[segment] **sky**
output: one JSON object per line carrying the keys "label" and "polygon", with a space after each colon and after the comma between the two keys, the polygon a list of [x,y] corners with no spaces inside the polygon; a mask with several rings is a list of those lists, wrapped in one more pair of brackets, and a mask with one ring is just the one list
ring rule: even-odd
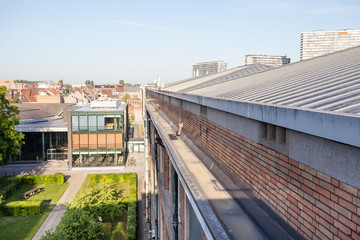
{"label": "sky", "polygon": [[65,83],[84,84],[86,80],[93,80],[95,84],[118,83],[121,79],[128,83],[151,83],[160,75],[162,82],[170,82],[190,78],[192,74],[192,65],[199,62],[223,60],[228,64],[228,68],[233,68],[241,65],[241,58],[248,54],[287,55],[293,63],[300,60],[300,32],[310,32],[314,30],[334,31],[341,29],[360,29],[360,0],[286,0],[282,1],[260,0],[225,0],[221,1],[203,0],[162,1],[84,0],[0,0],[0,79],[4,79],[58,82],[61,78]]}

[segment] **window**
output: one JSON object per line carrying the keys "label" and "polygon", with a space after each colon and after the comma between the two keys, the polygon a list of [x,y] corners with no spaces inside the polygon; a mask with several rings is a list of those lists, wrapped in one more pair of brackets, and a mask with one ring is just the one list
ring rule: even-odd
{"label": "window", "polygon": [[97,119],[95,115],[90,115],[88,116],[89,118],[89,131],[96,131],[97,129]]}
{"label": "window", "polygon": [[72,116],[72,122],[71,120],[72,124],[72,131],[79,131],[79,125],[78,116]]}
{"label": "window", "polygon": [[114,123],[115,125],[114,121],[114,117],[108,118],[110,117],[105,117],[105,129],[108,130],[114,130]]}
{"label": "window", "polygon": [[104,130],[105,128],[105,117],[103,116],[97,116],[97,129],[100,130]]}
{"label": "window", "polygon": [[79,123],[80,131],[87,130],[88,130],[88,121],[87,116],[79,116]]}

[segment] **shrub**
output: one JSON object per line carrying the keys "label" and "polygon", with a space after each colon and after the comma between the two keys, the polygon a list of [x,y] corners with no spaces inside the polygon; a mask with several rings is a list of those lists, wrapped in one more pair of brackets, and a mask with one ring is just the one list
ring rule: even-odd
{"label": "shrub", "polygon": [[45,236],[42,237],[41,240],[58,240],[83,239],[89,240],[96,239],[100,239],[103,235],[101,229],[102,223],[98,222],[95,216],[86,211],[79,209],[68,209],[54,233],[46,232]]}
{"label": "shrub", "polygon": [[[0,199],[4,200],[5,200],[11,195],[18,189],[19,189],[22,184],[22,180],[21,176],[13,176],[9,177],[1,177],[1,183],[2,187],[0,190]],[[1,200],[0,201],[1,204]]]}
{"label": "shrub", "polygon": [[23,184],[35,185],[36,184],[63,184],[65,181],[65,176],[62,174],[56,174],[52,175],[35,175],[23,176]]}
{"label": "shrub", "polygon": [[126,235],[128,240],[132,240],[136,239],[137,218],[137,175],[135,173],[128,175],[128,176],[130,183],[130,195],[127,213],[128,213],[127,226],[126,231]]}
{"label": "shrub", "polygon": [[0,205],[0,216],[28,216],[39,215],[41,211],[41,207],[42,201],[13,201],[15,202],[4,203]]}

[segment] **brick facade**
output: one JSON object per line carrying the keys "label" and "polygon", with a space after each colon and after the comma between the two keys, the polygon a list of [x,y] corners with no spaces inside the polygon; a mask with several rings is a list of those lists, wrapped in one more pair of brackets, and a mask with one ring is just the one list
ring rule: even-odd
{"label": "brick facade", "polygon": [[247,188],[251,190],[252,194],[260,201],[264,203],[284,221],[306,239],[360,239],[360,190],[298,162],[280,153],[237,134],[206,119],[206,111],[201,110],[201,117],[182,108],[181,99],[179,105],[172,104],[150,93],[149,97],[160,105],[160,109],[166,113],[174,123],[184,122],[184,132],[195,140],[201,148],[205,151]]}

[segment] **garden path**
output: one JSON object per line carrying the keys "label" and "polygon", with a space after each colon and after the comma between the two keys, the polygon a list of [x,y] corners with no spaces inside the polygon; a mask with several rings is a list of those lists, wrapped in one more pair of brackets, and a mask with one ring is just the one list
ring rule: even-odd
{"label": "garden path", "polygon": [[49,230],[54,231],[61,220],[66,211],[66,204],[68,204],[76,194],[85,180],[87,174],[85,173],[78,173],[80,174],[71,175],[71,176],[68,181],[69,181],[69,185],[67,189],[58,203],[49,215],[41,227],[35,235],[33,239],[34,240],[39,240],[45,233],[45,232]]}

